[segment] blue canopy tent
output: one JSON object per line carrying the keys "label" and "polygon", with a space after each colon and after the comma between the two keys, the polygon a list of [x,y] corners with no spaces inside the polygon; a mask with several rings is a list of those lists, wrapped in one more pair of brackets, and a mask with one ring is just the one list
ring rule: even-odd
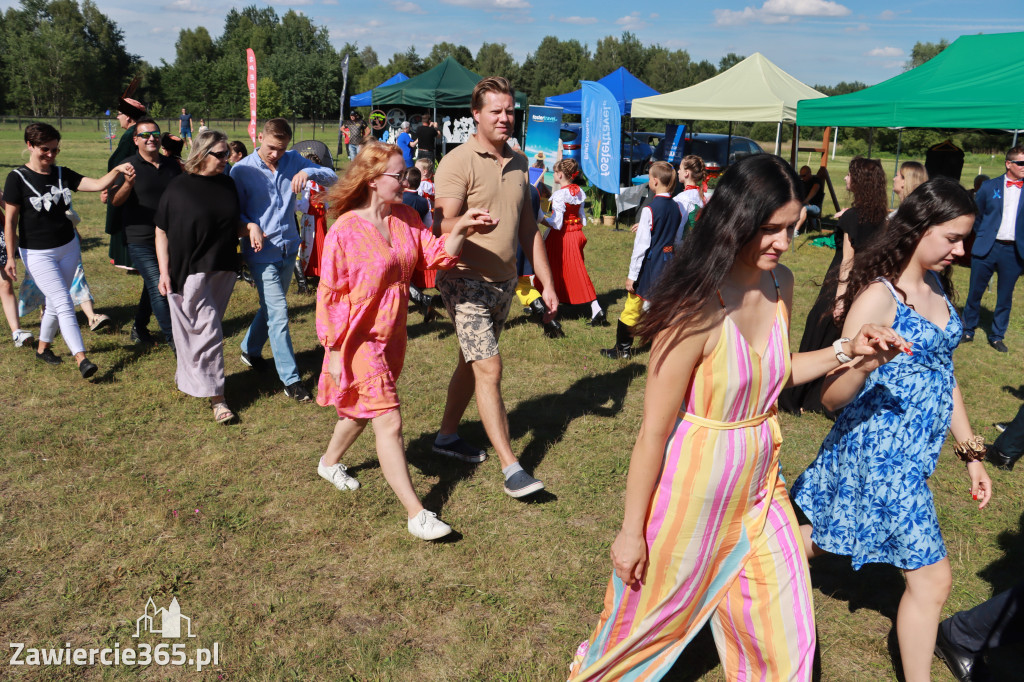
{"label": "blue canopy tent", "polygon": [[[372,97],[373,89],[361,93],[350,96],[350,107],[372,106]],[[409,77],[403,73],[399,72],[376,87],[382,87],[391,85],[409,80]]]}
{"label": "blue canopy tent", "polygon": [[[661,94],[634,76],[624,67],[620,67],[597,82],[606,87],[614,96],[618,102],[621,115],[630,115],[632,108],[632,100],[639,98]],[[576,90],[572,92],[545,98],[545,105],[561,107],[564,114],[581,114],[582,90]]]}

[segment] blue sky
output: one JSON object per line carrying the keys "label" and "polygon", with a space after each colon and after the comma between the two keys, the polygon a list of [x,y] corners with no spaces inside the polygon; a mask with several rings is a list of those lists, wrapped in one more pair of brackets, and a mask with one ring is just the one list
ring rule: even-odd
{"label": "blue sky", "polygon": [[[915,41],[952,40],[963,34],[1024,31],[1024,4],[1015,0],[983,6],[991,13],[982,13],[966,0],[909,1],[901,4],[874,0],[723,0],[627,3],[611,0],[556,4],[537,0],[379,0],[369,3],[346,0],[292,0],[286,3],[269,3],[280,15],[293,8],[328,28],[335,46],[350,42],[373,46],[383,63],[394,53],[413,45],[425,56],[433,44],[444,41],[466,45],[474,54],[482,42],[504,43],[520,63],[548,34],[574,38],[593,46],[600,37],[631,31],[644,43],[684,49],[694,58],[716,62],[728,52],[748,55],[758,51],[797,78],[811,85],[859,80],[872,85],[899,73]],[[174,44],[180,29],[205,26],[215,38],[222,32],[224,18],[229,8],[261,3],[220,0],[96,0],[96,5],[125,31],[127,49],[153,63],[174,59]],[[0,0],[0,8],[17,4],[11,0]]]}

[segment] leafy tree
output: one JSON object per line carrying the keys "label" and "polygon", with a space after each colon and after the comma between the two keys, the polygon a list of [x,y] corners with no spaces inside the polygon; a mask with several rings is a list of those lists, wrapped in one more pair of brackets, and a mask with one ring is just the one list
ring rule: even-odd
{"label": "leafy tree", "polygon": [[718,67],[719,72],[723,72],[733,67],[745,59],[746,57],[731,52],[721,58]]}
{"label": "leafy tree", "polygon": [[506,77],[518,89],[523,89],[520,79],[520,68],[503,43],[485,43],[481,45],[474,61],[476,72],[485,77],[494,75]]}
{"label": "leafy tree", "polygon": [[866,88],[868,86],[861,81],[847,82],[843,81],[834,86],[816,85],[812,87],[827,96],[833,96],[852,93]]}
{"label": "leafy tree", "polygon": [[916,42],[911,51],[911,58],[904,66],[905,71],[915,68],[923,64],[936,56],[949,46],[949,42],[945,39],[941,39],[938,43],[924,42]]}
{"label": "leafy tree", "polygon": [[418,54],[414,46],[410,46],[404,53],[395,53],[392,57],[387,66],[387,71],[391,74],[403,72],[411,78],[422,73],[426,70],[422,59]]}
{"label": "leafy tree", "polygon": [[424,61],[424,70],[428,70],[436,66],[450,56],[452,57],[463,66],[474,71],[474,62],[472,54],[469,49],[462,45],[457,45],[447,42],[442,42],[433,46],[430,52]]}
{"label": "leafy tree", "polygon": [[292,111],[285,106],[280,87],[270,76],[257,78],[257,117],[262,120],[278,117],[292,117]]}
{"label": "leafy tree", "polygon": [[209,33],[205,27],[200,26],[195,29],[182,29],[175,44],[177,62],[195,61],[204,60],[208,62],[213,62],[219,57],[220,53]]}
{"label": "leafy tree", "polygon": [[[367,45],[358,53],[359,60],[366,69],[368,69],[379,66],[379,59],[377,54],[373,48]],[[344,55],[344,48],[342,52]]]}
{"label": "leafy tree", "polygon": [[540,103],[547,97],[573,90],[578,87],[579,81],[585,77],[584,70],[590,59],[589,49],[574,38],[564,42],[553,36],[545,36],[534,54],[527,57],[522,66],[522,89],[527,92],[531,102]]}
{"label": "leafy tree", "polygon": [[622,34],[621,38],[607,36],[598,41],[586,75],[586,79],[595,80],[602,78],[620,67],[624,67],[634,75],[641,79],[651,55],[651,49],[644,46],[634,34],[627,31]]}

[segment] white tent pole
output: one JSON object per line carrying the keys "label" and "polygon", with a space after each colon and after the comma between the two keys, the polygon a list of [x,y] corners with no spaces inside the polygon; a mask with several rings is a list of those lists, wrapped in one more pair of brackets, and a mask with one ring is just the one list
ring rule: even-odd
{"label": "white tent pole", "polygon": [[1018,134],[1019,131],[1016,129],[1014,129],[1014,135],[1012,147],[1016,147],[1017,146]]}
{"label": "white tent pole", "polygon": [[777,130],[775,142],[775,155],[780,155],[780,145],[781,135],[782,121],[780,120],[777,126]]}
{"label": "white tent pole", "polygon": [[838,132],[839,128],[835,126],[834,138],[832,148],[832,152],[831,157],[833,161],[835,159],[836,149],[838,138]]}
{"label": "white tent pole", "polygon": [[[894,167],[894,177],[898,174],[901,149],[901,142],[903,129],[900,127],[898,135],[897,149]],[[895,205],[896,194],[893,188],[891,195],[890,207]]]}

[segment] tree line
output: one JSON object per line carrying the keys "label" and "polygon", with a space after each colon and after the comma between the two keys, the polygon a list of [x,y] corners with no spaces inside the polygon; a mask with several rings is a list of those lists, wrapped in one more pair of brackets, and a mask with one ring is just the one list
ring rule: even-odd
{"label": "tree line", "polygon": [[[10,7],[0,18],[0,111],[35,117],[96,116],[111,108],[133,77],[141,77],[136,95],[156,117],[172,116],[184,106],[197,118],[248,118],[245,49],[253,48],[258,64],[257,115],[262,119],[278,116],[325,120],[336,118],[343,79],[342,58],[348,57],[348,95],[371,89],[400,71],[413,78],[451,56],[477,74],[505,76],[536,105],[547,97],[577,89],[580,80],[596,80],[622,66],[661,93],[691,86],[729,69],[745,57],[730,52],[716,63],[692,59],[687,51],[643,44],[631,31],[599,39],[593,49],[577,40],[546,36],[520,64],[502,43],[483,43],[474,55],[466,46],[446,42],[436,43],[424,57],[413,45],[383,61],[372,46],[346,42],[339,50],[331,44],[327,28],[292,10],[280,16],[273,8],[252,6],[228,10],[221,35],[214,39],[206,27],[180,30],[172,63],[151,64],[125,50],[123,31],[97,8],[92,0],[21,0],[19,7]],[[772,142],[777,132],[775,123],[735,123],[733,133]],[[922,63],[948,46],[948,42],[915,44],[907,69]],[[867,130],[843,128],[841,140],[858,151],[867,151]],[[989,134],[956,133],[957,140],[988,149],[997,143]],[[903,135],[913,154],[937,135],[928,130]],[[813,86],[829,96],[866,88],[861,82]],[[877,150],[895,149],[895,135],[885,131],[872,138]],[[727,122],[693,122],[697,131],[727,132]],[[664,121],[635,121],[638,130],[662,130]],[[820,128],[801,131],[803,139],[821,138]],[[790,127],[783,127],[783,141],[789,140]]]}

